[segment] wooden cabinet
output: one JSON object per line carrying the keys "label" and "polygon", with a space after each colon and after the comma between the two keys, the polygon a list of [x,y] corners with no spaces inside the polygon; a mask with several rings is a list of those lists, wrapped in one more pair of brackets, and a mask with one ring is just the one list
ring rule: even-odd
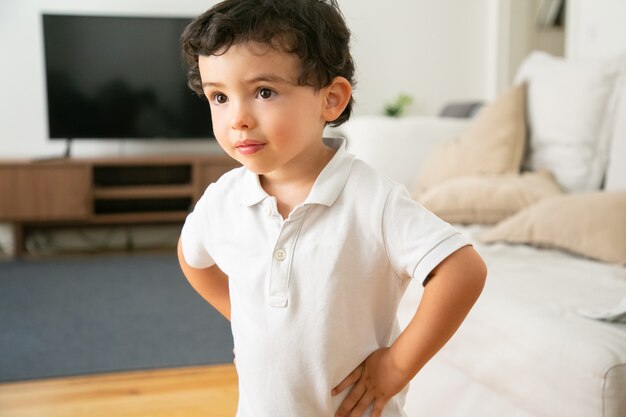
{"label": "wooden cabinet", "polygon": [[221,175],[239,164],[224,154],[201,156],[164,156],[112,158],[64,159],[49,161],[0,161],[0,221],[13,223],[17,257],[24,252],[24,239],[29,229],[35,227],[163,223],[182,222],[189,211],[210,183],[216,181]]}

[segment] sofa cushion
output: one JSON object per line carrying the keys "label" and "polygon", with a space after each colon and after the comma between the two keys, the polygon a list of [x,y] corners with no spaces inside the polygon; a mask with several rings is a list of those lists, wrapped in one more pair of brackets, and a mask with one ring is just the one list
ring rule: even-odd
{"label": "sofa cushion", "polygon": [[413,191],[413,195],[419,195],[428,188],[452,178],[469,175],[481,175],[514,174],[519,172],[523,155],[525,136],[525,86],[521,84],[514,87],[502,94],[498,99],[484,107],[472,121],[465,132],[445,142],[434,150],[420,171],[418,177],[417,184]]}
{"label": "sofa cushion", "polygon": [[415,188],[417,177],[416,173],[430,157],[433,151],[446,140],[466,130],[470,123],[470,119],[432,117],[426,116],[408,116],[399,118],[371,115],[353,117],[338,128],[328,129],[325,133],[330,136],[347,136],[347,150],[363,160],[383,174],[404,185],[410,190]]}
{"label": "sofa cushion", "polygon": [[547,198],[521,211],[515,215],[503,221],[482,236],[482,240],[486,243],[500,241],[529,244],[540,247],[557,248],[602,261],[626,265],[626,191],[622,192],[597,192],[570,194]]}
{"label": "sofa cushion", "polygon": [[494,224],[543,198],[556,195],[562,192],[549,171],[539,172],[527,172],[520,175],[514,174],[495,176],[471,176],[455,178],[434,186],[423,193],[419,196],[419,202],[447,222],[466,224],[476,223],[483,224]]}
{"label": "sofa cushion", "polygon": [[612,110],[609,106],[619,67],[610,61],[567,61],[542,52],[534,52],[521,65],[516,76],[516,82],[528,82],[527,109],[530,135],[529,148],[529,155],[526,166],[529,170],[547,169],[553,172],[558,182],[568,191],[582,191],[600,189],[607,163]]}

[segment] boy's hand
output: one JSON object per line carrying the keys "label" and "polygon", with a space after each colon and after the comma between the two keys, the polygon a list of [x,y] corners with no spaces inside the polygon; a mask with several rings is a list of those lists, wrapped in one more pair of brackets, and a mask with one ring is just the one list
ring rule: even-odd
{"label": "boy's hand", "polygon": [[372,417],[381,417],[384,406],[391,398],[403,389],[410,379],[394,364],[388,348],[382,348],[375,351],[358,367],[353,371],[338,385],[332,390],[331,394],[336,395],[352,385],[354,386],[339,407],[335,417],[360,417],[373,402]]}

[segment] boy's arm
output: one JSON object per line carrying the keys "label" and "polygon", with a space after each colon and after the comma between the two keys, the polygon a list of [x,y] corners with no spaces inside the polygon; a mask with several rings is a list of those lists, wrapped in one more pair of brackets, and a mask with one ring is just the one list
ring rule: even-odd
{"label": "boy's arm", "polygon": [[390,398],[402,390],[417,373],[443,346],[451,337],[462,323],[483,289],[486,276],[486,267],[482,259],[471,246],[465,246],[452,254],[438,265],[431,273],[425,286],[421,301],[414,317],[406,328],[390,347],[380,349],[374,352],[332,391],[333,396],[354,384],[351,390],[338,409],[336,417],[357,417],[362,415],[373,402],[372,417],[380,417],[384,406]]}
{"label": "boy's arm", "polygon": [[231,310],[230,302],[228,277],[216,265],[203,269],[194,268],[187,264],[182,253],[182,245],[179,240],[178,247],[178,257],[181,268],[185,276],[194,289],[208,302],[225,317],[230,321],[230,314]]}

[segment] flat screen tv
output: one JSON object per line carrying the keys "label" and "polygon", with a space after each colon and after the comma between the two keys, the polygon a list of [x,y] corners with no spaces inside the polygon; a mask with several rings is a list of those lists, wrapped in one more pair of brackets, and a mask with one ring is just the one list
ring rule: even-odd
{"label": "flat screen tv", "polygon": [[187,87],[185,71],[182,63],[179,42],[180,35],[191,19],[162,17],[123,17],[43,14],[43,22],[49,137],[54,139],[205,139],[213,137],[209,105]]}

